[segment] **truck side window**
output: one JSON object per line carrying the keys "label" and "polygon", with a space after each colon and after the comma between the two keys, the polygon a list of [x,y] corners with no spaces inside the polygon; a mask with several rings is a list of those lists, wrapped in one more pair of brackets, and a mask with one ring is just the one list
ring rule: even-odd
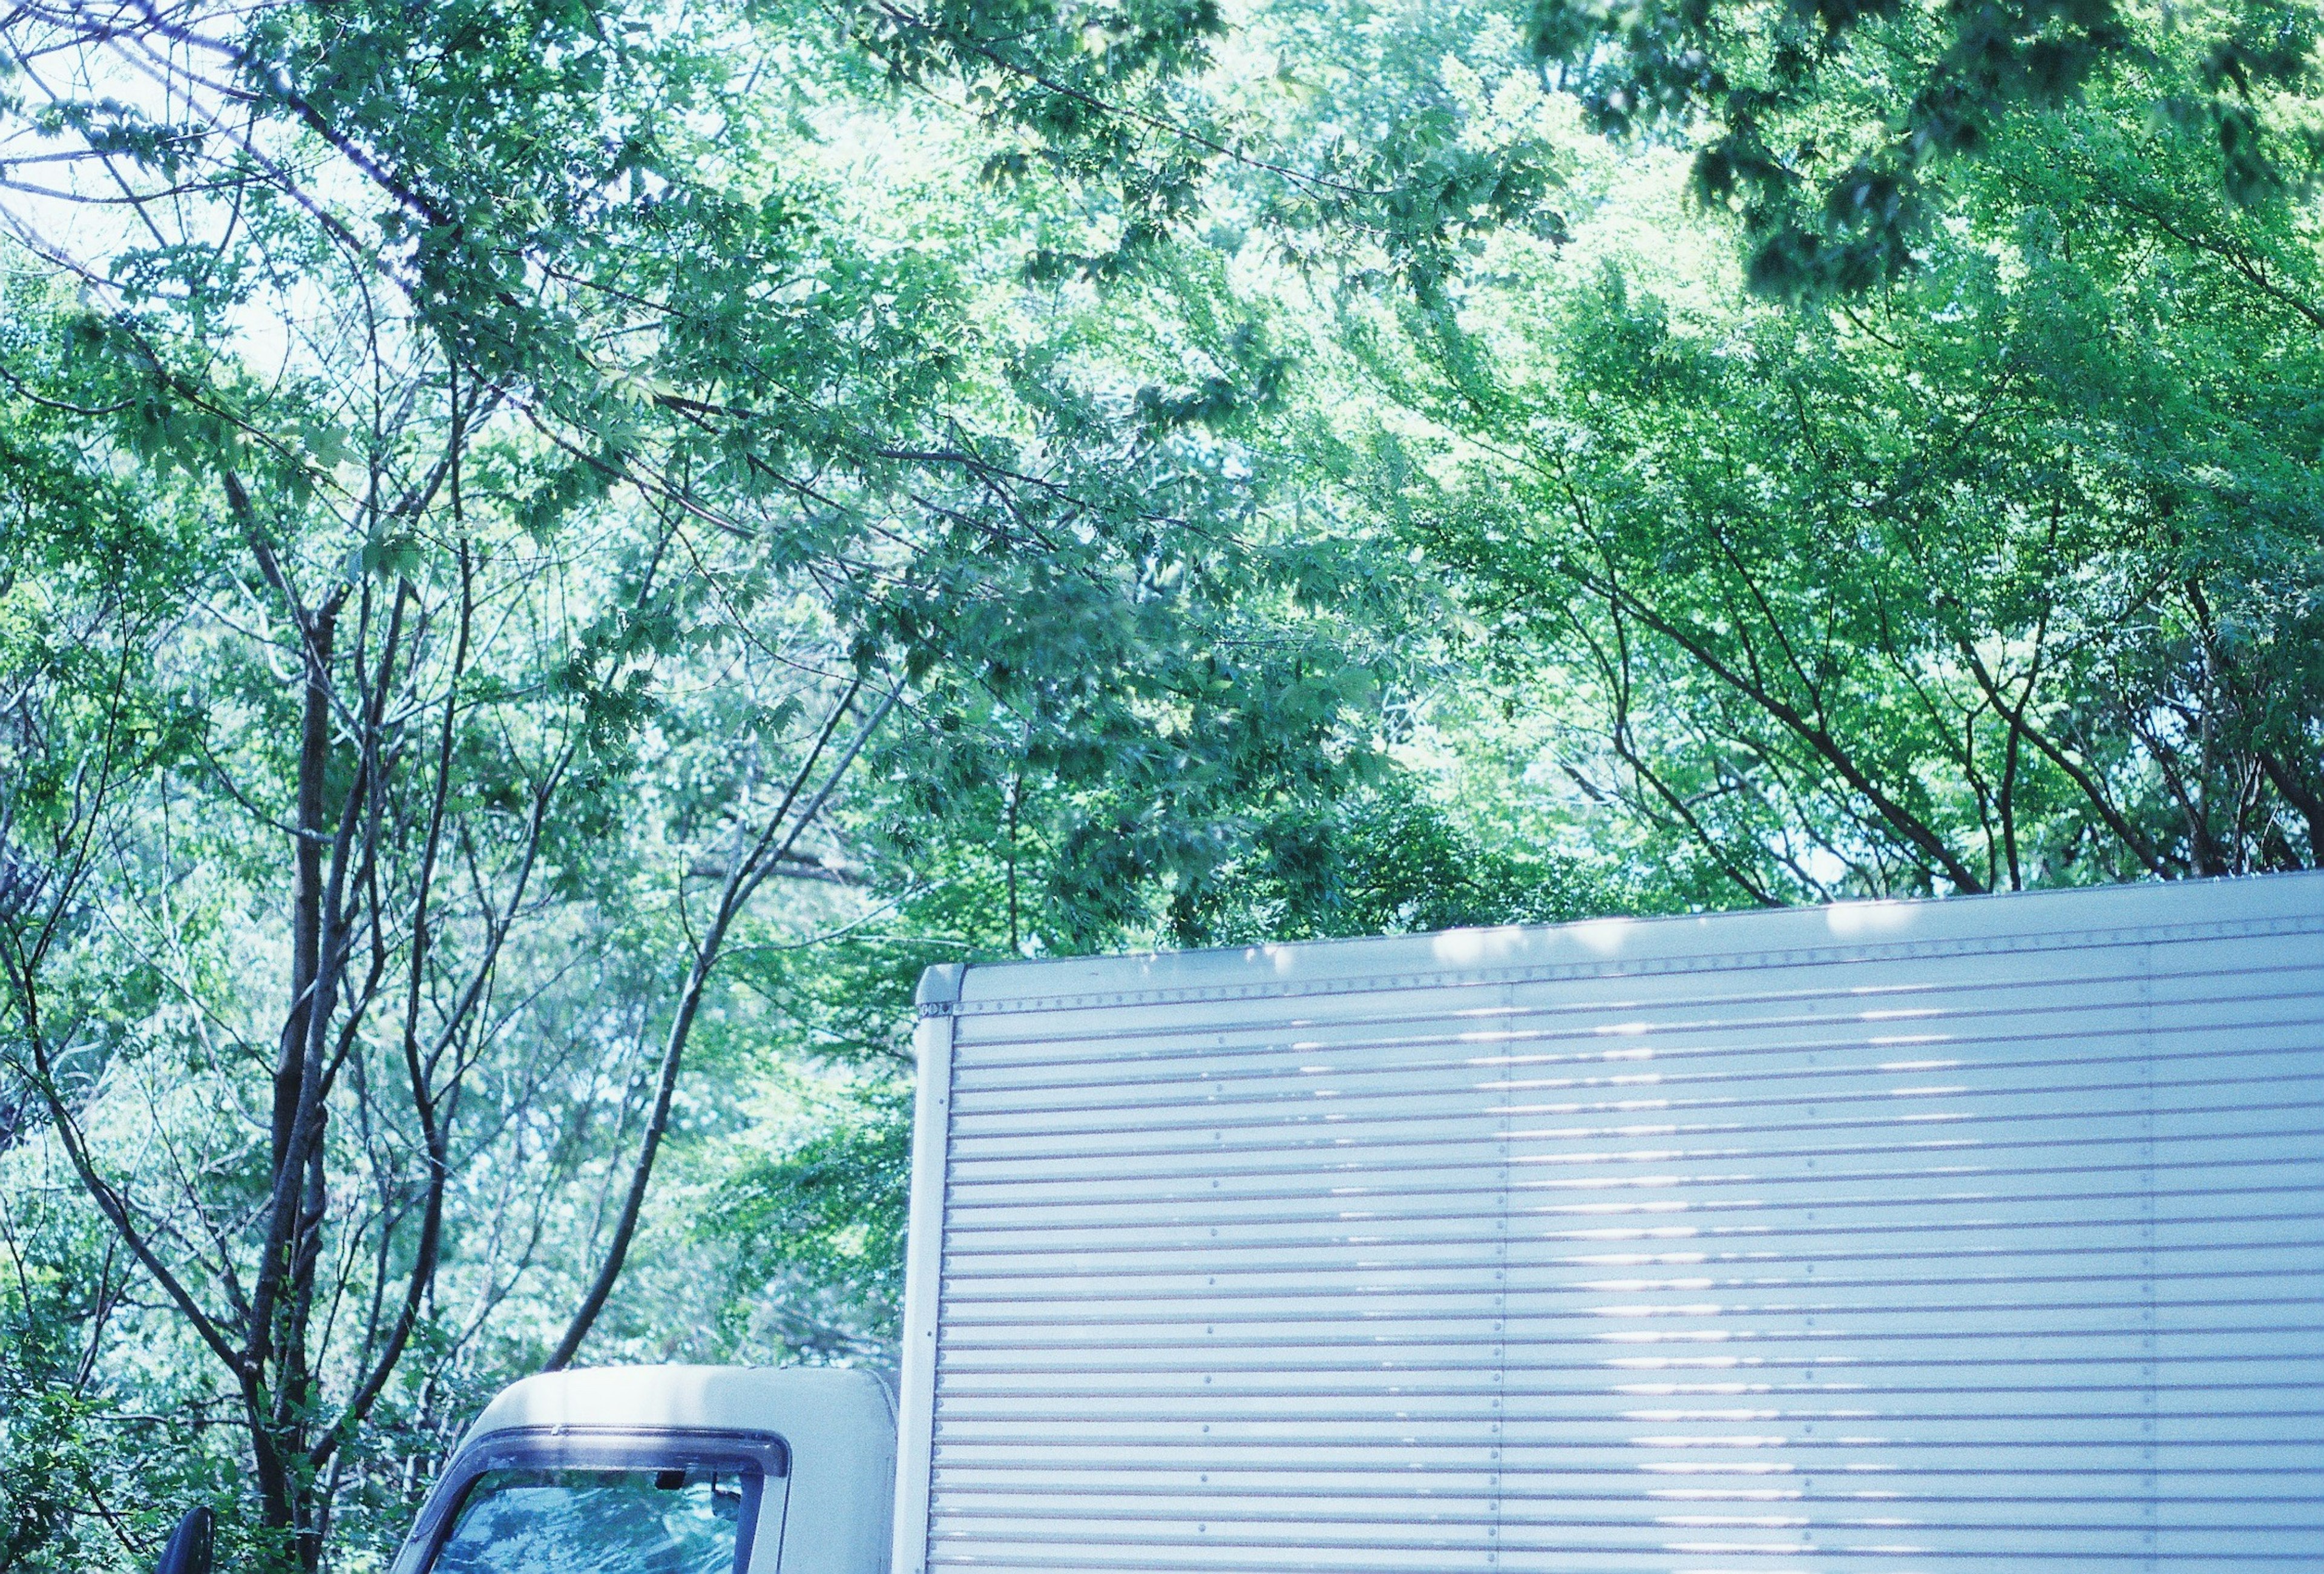
{"label": "truck side window", "polygon": [[741,1574],[747,1561],[744,1529],[753,1522],[761,1481],[757,1471],[721,1468],[511,1468],[488,1469],[473,1480],[432,1564],[431,1574]]}

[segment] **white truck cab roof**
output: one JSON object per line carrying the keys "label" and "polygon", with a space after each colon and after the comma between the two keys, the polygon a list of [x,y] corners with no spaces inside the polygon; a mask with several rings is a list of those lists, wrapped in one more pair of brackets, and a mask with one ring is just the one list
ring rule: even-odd
{"label": "white truck cab roof", "polygon": [[521,1380],[495,1397],[469,1429],[425,1505],[395,1564],[393,1574],[426,1574],[472,1485],[488,1471],[515,1468],[659,1468],[692,1462],[739,1467],[758,1480],[758,1494],[733,1574],[884,1574],[888,1560],[896,1431],[893,1384],[883,1373],[830,1367],[761,1368],[668,1366],[590,1369],[541,1375]]}

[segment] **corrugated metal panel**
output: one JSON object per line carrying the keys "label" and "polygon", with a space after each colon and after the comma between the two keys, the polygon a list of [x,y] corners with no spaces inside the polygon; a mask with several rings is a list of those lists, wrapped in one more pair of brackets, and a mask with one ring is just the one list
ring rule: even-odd
{"label": "corrugated metal panel", "polygon": [[1286,1571],[2324,1568],[2324,877],[2303,877],[973,969],[944,1003],[922,1125],[907,1375],[934,1412],[905,1446],[897,1569]]}

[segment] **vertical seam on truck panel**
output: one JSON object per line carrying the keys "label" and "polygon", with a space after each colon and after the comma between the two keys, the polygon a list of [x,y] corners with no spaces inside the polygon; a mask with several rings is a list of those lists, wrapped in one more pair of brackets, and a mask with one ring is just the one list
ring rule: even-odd
{"label": "vertical seam on truck panel", "polygon": [[945,1209],[950,1188],[952,1108],[950,1091],[956,1038],[952,1008],[924,1006],[916,1031],[919,1050],[907,1250],[907,1277],[900,1356],[897,1468],[890,1546],[891,1574],[922,1574],[929,1560],[932,1523],[936,1399],[940,1360]]}
{"label": "vertical seam on truck panel", "polygon": [[[1489,1565],[1498,1569],[1504,1527],[1505,1451],[1508,1445],[1510,1408],[1508,1343],[1510,1249],[1509,1232],[1511,1220],[1516,1088],[1505,1068],[1496,1077],[1500,1085],[1499,1180],[1500,1191],[1496,1216],[1493,1317],[1492,1451],[1489,1482]],[[1517,1005],[1517,986],[1513,983],[1503,986],[1503,1006],[1513,1009]]]}
{"label": "vertical seam on truck panel", "polygon": [[2160,1569],[2160,1490],[2158,1418],[2159,1337],[2155,1285],[2157,1213],[2155,1062],[2159,1051],[2154,986],[2159,949],[2151,942],[2142,949],[2146,964],[2141,970],[2136,993],[2140,1078],[2141,1246],[2142,1333],[2141,1458],[2144,1466],[2144,1561],[2149,1571]]}

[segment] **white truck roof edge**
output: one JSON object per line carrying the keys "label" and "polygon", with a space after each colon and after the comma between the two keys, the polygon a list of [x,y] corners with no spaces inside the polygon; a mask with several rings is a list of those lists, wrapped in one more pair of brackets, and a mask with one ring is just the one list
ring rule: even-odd
{"label": "white truck roof edge", "polygon": [[916,989],[915,1005],[924,1011],[932,1007],[940,1008],[957,1001],[961,996],[968,965],[962,963],[941,963],[929,966],[924,970]]}
{"label": "white truck roof edge", "polygon": [[891,1405],[884,1373],[867,1368],[832,1366],[747,1366],[675,1363],[579,1367],[523,1377],[498,1393],[465,1432],[459,1448],[467,1449],[490,1432],[514,1428],[593,1424],[767,1431],[819,1418],[829,1410],[855,1410],[875,1395],[884,1410]]}

